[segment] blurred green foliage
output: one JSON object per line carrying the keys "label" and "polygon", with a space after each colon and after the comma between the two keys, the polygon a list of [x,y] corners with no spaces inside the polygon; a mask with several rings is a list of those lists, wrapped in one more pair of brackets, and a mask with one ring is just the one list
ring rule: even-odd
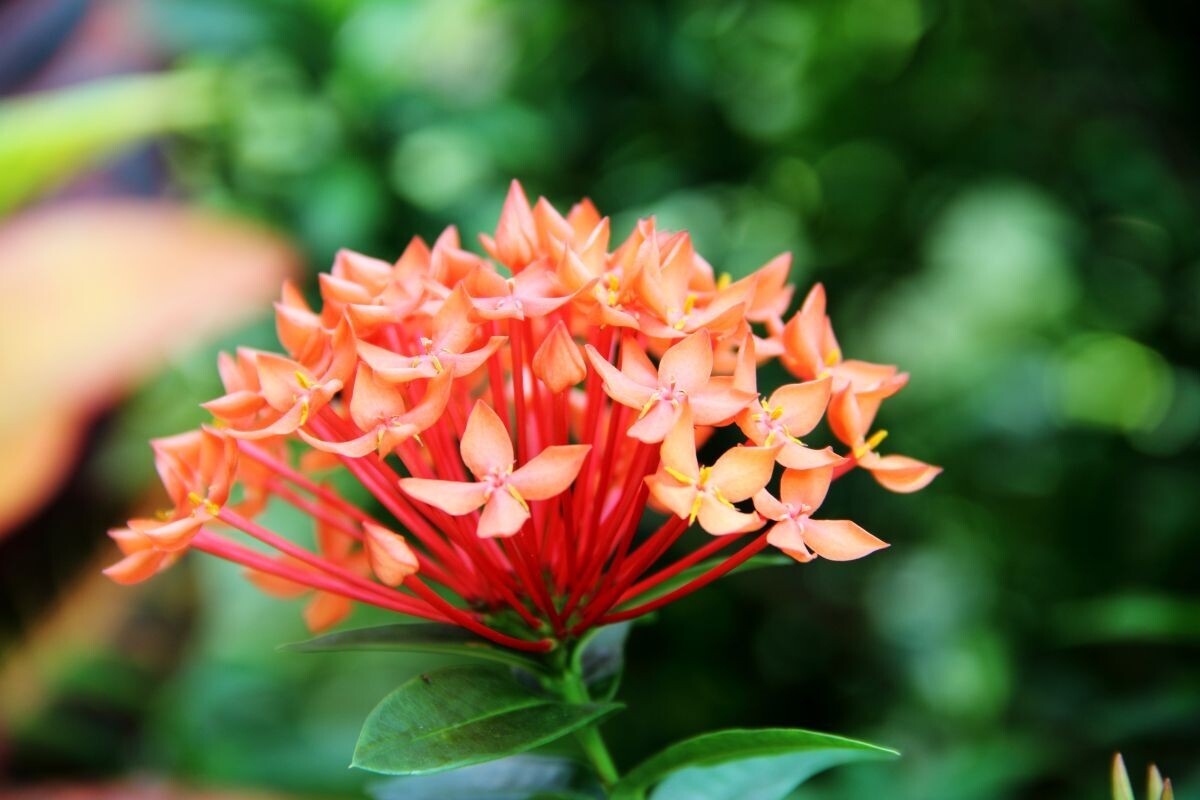
{"label": "blurred green foliage", "polygon": [[[189,196],[270,220],[300,239],[317,271],[341,245],[393,258],[413,233],[432,237],[449,222],[470,233],[492,226],[510,176],[563,205],[587,193],[623,232],[640,213],[692,231],[701,253],[720,268],[742,275],[782,249],[795,252],[794,281],[825,281],[846,352],[911,370],[912,385],[884,410],[889,447],[947,467],[933,487],[916,497],[886,495],[854,473],[829,501],[895,546],[862,562],[751,571],[669,607],[631,636],[622,696],[632,710],[605,725],[622,766],[671,741],[723,726],[797,725],[867,738],[902,750],[903,760],[827,774],[796,797],[938,800],[1103,796],[1108,756],[1119,747],[1137,764],[1154,759],[1177,780],[1179,798],[1200,797],[1200,613],[1196,565],[1200,563],[1200,228],[1197,224],[1200,119],[1189,100],[1198,66],[1194,24],[1181,9],[1105,0],[1064,3],[879,0],[610,2],[162,0],[149,6],[154,31],[180,65],[217,68],[218,123],[169,145],[174,184]],[[192,558],[198,625],[181,668],[154,695],[143,744],[113,768],[151,767],[187,777],[311,791],[353,790],[362,778],[344,770],[359,722],[379,698],[422,664],[377,653],[329,656],[272,653],[271,646],[301,636],[296,608],[257,596],[228,566]],[[143,438],[176,430],[212,374],[187,361],[146,388],[115,416],[90,468],[132,491],[150,471]]]}

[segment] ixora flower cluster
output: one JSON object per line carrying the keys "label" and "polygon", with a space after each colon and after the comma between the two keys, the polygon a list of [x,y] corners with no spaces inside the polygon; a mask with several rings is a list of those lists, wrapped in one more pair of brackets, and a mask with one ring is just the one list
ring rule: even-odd
{"label": "ixora flower cluster", "polygon": [[[586,199],[563,216],[543,198],[532,206],[514,181],[493,236],[479,236],[489,259],[464,250],[455,229],[444,231],[432,248],[415,238],[395,264],[345,251],[319,280],[323,307],[314,311],[290,284],[276,305],[278,334],[287,356],[243,348],[218,360],[226,394],[205,404],[215,422],[193,431],[153,442],[157,468],[174,508],[155,519],[136,519],[109,533],[125,556],[105,572],[119,583],[142,582],[193,548],[246,566],[249,579],[266,591],[286,597],[312,593],[304,617],[314,631],[336,624],[359,602],[466,629],[510,648],[544,652],[590,628],[643,615],[722,576],[770,545],[800,561],[856,559],[886,545],[852,521],[821,519],[818,512],[832,481],[853,468],[866,469],[887,490],[910,493],[927,485],[940,470],[910,458],[876,453],[885,431],[871,432],[878,408],[908,380],[895,367],[842,358],[818,284],[788,320],[790,256],[781,255],[741,281],[716,275],[685,233],[658,231],[653,218],[641,220],[626,240],[610,250],[610,224]],[[253,520],[271,497],[301,509],[315,520],[316,544],[311,550]],[[337,468],[350,472],[394,519],[388,525],[334,490],[325,478]],[[744,441],[702,466],[696,451],[718,429],[734,425]],[[776,357],[798,381],[759,395],[757,368]],[[686,556],[660,564],[693,524],[705,532]],[[803,440],[824,419],[842,447],[810,447]],[[662,584],[703,562],[713,566],[666,593]],[[637,535],[645,518],[665,520],[649,535]]]}

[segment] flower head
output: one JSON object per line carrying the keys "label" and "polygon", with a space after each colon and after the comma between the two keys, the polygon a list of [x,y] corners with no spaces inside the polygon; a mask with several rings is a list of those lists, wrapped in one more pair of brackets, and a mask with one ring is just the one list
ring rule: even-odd
{"label": "flower head", "polygon": [[[843,359],[818,285],[788,322],[790,257],[780,256],[739,281],[716,275],[685,233],[662,231],[648,218],[614,247],[610,222],[585,200],[563,215],[542,197],[533,205],[514,182],[493,235],[480,237],[486,257],[466,251],[452,227],[430,246],[415,238],[395,263],[343,250],[319,282],[322,305],[314,310],[295,287],[285,286],[275,309],[282,354],[242,349],[217,361],[225,394],[204,404],[215,423],[153,444],[170,509],[109,532],[124,556],[105,572],[121,583],[144,581],[193,548],[241,564],[256,585],[274,594],[309,597],[304,616],[314,630],[338,623],[359,603],[462,627],[509,647],[541,652],[594,626],[643,614],[720,576],[768,545],[802,560],[857,558],[885,545],[852,522],[812,519],[833,480],[860,465],[895,492],[927,485],[938,470],[911,459],[875,453],[882,435],[869,431],[883,401],[901,389],[908,377],[893,367]],[[301,546],[297,531],[273,531],[254,518],[269,503],[288,503],[315,520],[316,546]],[[690,583],[646,602],[639,597],[735,541],[743,544]],[[758,369],[777,357],[800,380],[760,395]],[[377,501],[370,509],[351,503],[328,479],[331,471],[346,473]],[[846,450],[808,444],[823,419]],[[693,543],[685,556],[668,556],[681,541]]]}

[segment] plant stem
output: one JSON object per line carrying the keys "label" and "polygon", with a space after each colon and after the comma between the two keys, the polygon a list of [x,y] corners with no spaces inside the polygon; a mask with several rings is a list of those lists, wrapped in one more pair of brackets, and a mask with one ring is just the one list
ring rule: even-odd
{"label": "plant stem", "polygon": [[[576,738],[590,761],[602,785],[607,788],[618,780],[619,774],[596,723],[575,732]],[[568,668],[563,671],[562,678],[563,697],[571,703],[589,703],[590,699],[586,686],[581,676],[572,669]]]}

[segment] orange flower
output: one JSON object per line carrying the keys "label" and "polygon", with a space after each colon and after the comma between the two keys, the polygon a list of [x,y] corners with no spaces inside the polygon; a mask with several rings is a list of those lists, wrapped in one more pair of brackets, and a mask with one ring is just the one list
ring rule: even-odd
{"label": "orange flower", "polygon": [[[829,318],[826,314],[826,297],[823,285],[815,284],[800,309],[781,331],[783,348],[782,361],[787,368],[803,380],[813,380],[827,375],[833,377],[836,389],[848,383],[856,392],[875,388],[898,375],[895,366],[874,364],[866,361],[844,359]],[[903,381],[895,389],[903,387]]]}
{"label": "orange flower", "polygon": [[674,514],[691,522],[698,521],[703,529],[714,536],[760,529],[763,523],[756,513],[739,511],[733,504],[751,498],[764,487],[771,477],[775,460],[775,447],[736,447],[725,452],[710,466],[700,466],[696,453],[695,438],[690,412],[685,411],[662,443],[661,452],[662,465],[659,472],[647,479],[651,494]]}
{"label": "orange flower", "polygon": [[831,429],[840,440],[853,448],[852,457],[858,465],[868,470],[879,484],[892,491],[902,493],[914,492],[926,486],[942,471],[940,467],[935,467],[905,456],[896,455],[880,456],[875,450],[888,434],[884,429],[867,436],[878,407],[882,389],[856,394],[848,386],[834,394],[829,407],[829,422]]}
{"label": "orange flower", "polygon": [[[123,557],[105,572],[125,584],[149,578],[193,548],[243,565],[258,585],[277,594],[311,596],[304,616],[314,629],[336,624],[358,602],[462,627],[510,648],[542,652],[597,625],[634,617],[697,590],[773,543],[799,560],[856,558],[884,545],[851,522],[810,519],[835,477],[859,465],[896,492],[928,484],[938,469],[898,456],[878,456],[869,429],[880,407],[908,378],[894,368],[841,358],[818,285],[787,324],[789,256],[780,256],[739,281],[716,275],[685,234],[662,231],[648,218],[610,251],[610,222],[585,200],[563,215],[541,197],[532,205],[514,182],[493,235],[479,237],[491,260],[463,250],[457,230],[449,228],[429,247],[416,238],[395,263],[343,250],[319,282],[321,308],[315,309],[289,284],[274,308],[283,355],[241,348],[217,361],[225,394],[204,404],[218,424],[154,443],[157,465],[173,508],[159,519],[136,519],[110,533]],[[311,549],[253,519],[269,500],[290,504],[316,522],[317,546]],[[379,520],[324,482],[328,470],[343,471],[369,493],[390,519]],[[737,550],[695,579],[646,601],[639,598],[722,547],[740,541]],[[758,370],[777,357],[802,380],[759,397]],[[660,565],[694,523],[713,537],[671,563]],[[850,453],[803,442],[824,419]],[[657,530],[639,537],[640,524],[662,509],[670,516]],[[779,500],[767,492],[778,463],[784,468]],[[508,619],[524,620],[528,630],[514,634]],[[702,467],[699,446],[714,452]],[[728,448],[729,433],[748,442]]]}
{"label": "orange flower", "polygon": [[489,406],[480,401],[475,404],[462,437],[461,452],[463,460],[477,480],[472,483],[416,478],[401,479],[400,487],[412,497],[458,517],[483,507],[476,533],[481,537],[513,536],[530,517],[529,500],[546,500],[562,493],[576,478],[590,447],[586,445],[551,446],[517,469],[511,441],[502,421]]}
{"label": "orange flower", "polygon": [[832,480],[832,466],[800,470],[786,470],[781,481],[780,498],[776,498],[764,489],[754,495],[754,505],[757,511],[765,517],[775,521],[768,534],[766,541],[801,562],[813,560],[813,553],[829,560],[842,561],[857,559],[888,545],[849,520],[814,520],[810,517],[823,503]]}
{"label": "orange flower", "polygon": [[727,384],[710,384],[714,352],[707,331],[700,331],[680,341],[665,352],[656,369],[634,338],[623,338],[620,370],[613,366],[590,345],[585,348],[589,359],[603,379],[606,392],[618,403],[638,410],[638,419],[628,430],[628,435],[643,442],[652,443],[661,441],[679,418],[685,405],[692,409],[692,418],[697,424],[710,425],[729,422],[754,396]]}

